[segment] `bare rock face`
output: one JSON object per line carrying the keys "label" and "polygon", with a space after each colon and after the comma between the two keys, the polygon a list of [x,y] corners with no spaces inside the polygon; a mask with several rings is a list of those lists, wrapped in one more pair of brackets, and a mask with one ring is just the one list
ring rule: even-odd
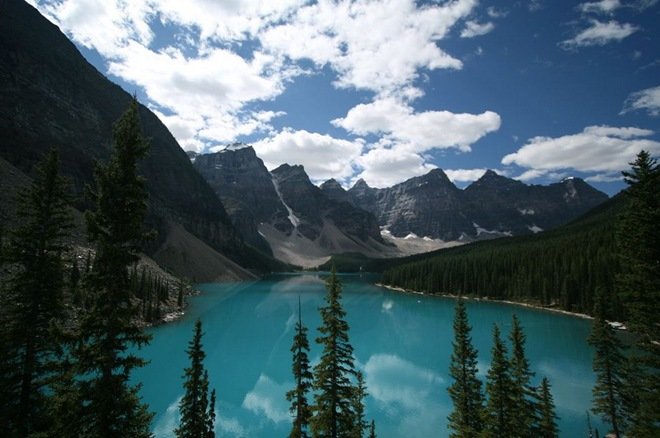
{"label": "bare rock face", "polygon": [[[558,226],[578,217],[608,199],[607,195],[593,188],[579,178],[569,179],[547,186],[532,186],[501,176],[490,170],[464,190],[458,189],[440,169],[434,169],[427,174],[384,189],[371,188],[362,179],[346,192],[352,204],[373,213],[377,217],[380,227],[386,229],[396,237],[404,237],[411,234],[449,241],[533,233]],[[325,192],[336,199],[342,195],[332,183],[322,186]]]}
{"label": "bare rock face", "polygon": [[271,252],[270,247],[265,239],[259,234],[258,229],[260,223],[265,222],[272,224],[281,231],[290,232],[293,228],[288,218],[287,210],[281,202],[272,178],[262,160],[257,157],[253,148],[245,145],[233,145],[216,153],[199,155],[194,157],[194,166],[206,180],[222,201],[235,227],[240,231],[246,242],[269,253]]}

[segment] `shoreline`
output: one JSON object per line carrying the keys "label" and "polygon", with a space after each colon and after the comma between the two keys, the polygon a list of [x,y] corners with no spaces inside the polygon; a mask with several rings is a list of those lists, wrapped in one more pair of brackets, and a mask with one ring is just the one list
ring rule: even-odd
{"label": "shoreline", "polygon": [[518,302],[506,300],[473,297],[465,295],[441,294],[435,294],[396,287],[379,283],[375,283],[375,286],[381,287],[393,291],[401,293],[433,297],[454,298],[462,298],[466,300],[470,300],[480,302],[484,302],[499,303],[524,307],[532,309],[546,311],[584,319],[593,320],[592,316],[582,313],[576,312],[572,312],[561,309],[528,303]]}

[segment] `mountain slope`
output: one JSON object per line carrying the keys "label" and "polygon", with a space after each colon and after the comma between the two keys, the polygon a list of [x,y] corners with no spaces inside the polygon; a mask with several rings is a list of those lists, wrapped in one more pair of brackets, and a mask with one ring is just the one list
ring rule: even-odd
{"label": "mountain slope", "polygon": [[467,241],[510,235],[528,234],[555,227],[575,218],[608,199],[607,195],[598,191],[579,179],[569,179],[547,186],[530,186],[518,181],[501,176],[490,170],[464,190],[458,189],[440,169],[434,169],[427,174],[384,189],[371,188],[363,180],[359,180],[352,188],[346,191],[329,181],[320,186],[327,195],[335,199],[347,198],[354,205],[373,213],[378,219],[379,225],[396,237],[404,237],[411,234],[448,241]]}
{"label": "mountain slope", "polygon": [[[26,3],[12,0],[0,3],[0,36],[2,43],[0,54],[0,131],[4,134],[0,140],[0,156],[29,175],[33,167],[47,149],[55,145],[60,151],[63,173],[72,180],[79,210],[86,207],[82,195],[84,186],[92,181],[94,161],[107,159],[110,153],[112,125],[127,107],[131,99],[130,95],[104,77],[82,57],[75,47],[57,28]],[[160,120],[143,105],[139,110],[145,136],[151,141],[149,155],[139,169],[146,179],[149,196],[148,223],[158,231],[158,237],[146,250],[154,254],[167,239],[170,223],[178,223],[215,250],[223,252],[239,262],[249,261],[249,251],[242,242],[218,198],[202,177],[195,171],[186,155]]]}

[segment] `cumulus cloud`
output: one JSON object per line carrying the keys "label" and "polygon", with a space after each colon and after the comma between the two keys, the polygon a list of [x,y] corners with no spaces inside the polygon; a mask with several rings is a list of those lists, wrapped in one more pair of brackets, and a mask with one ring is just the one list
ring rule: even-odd
{"label": "cumulus cloud", "polygon": [[502,160],[502,164],[509,165],[515,164],[528,169],[518,179],[527,180],[563,170],[574,170],[584,172],[604,174],[612,174],[627,168],[629,162],[633,161],[638,152],[643,149],[648,151],[652,154],[660,154],[660,142],[645,138],[653,135],[654,131],[633,127],[589,126],[580,133],[553,138],[549,137],[535,137],[529,140],[527,144],[514,153],[506,155]]}
{"label": "cumulus cloud", "polygon": [[328,135],[309,132],[305,130],[284,130],[272,136],[254,143],[253,146],[257,154],[262,158],[269,169],[273,169],[284,162],[302,164],[312,180],[325,180],[331,178],[341,179],[350,177],[354,172],[352,165],[362,152],[364,142],[360,140],[353,141],[338,139]]}
{"label": "cumulus cloud", "polygon": [[435,148],[454,148],[464,151],[470,151],[471,145],[487,134],[499,129],[501,122],[500,115],[491,111],[486,111],[480,114],[454,113],[447,111],[435,111],[415,112],[411,106],[393,98],[383,98],[368,104],[360,104],[350,109],[345,117],[333,120],[333,124],[355,134],[361,135],[372,134],[382,135],[389,140],[416,152],[422,152]]}
{"label": "cumulus cloud", "polygon": [[475,181],[482,177],[487,170],[488,169],[479,168],[475,169],[445,169],[444,171],[448,178],[453,182],[470,182]]}
{"label": "cumulus cloud", "polygon": [[356,159],[356,163],[363,169],[354,179],[356,180],[362,178],[372,187],[388,187],[415,176],[419,176],[427,173],[437,166],[425,162],[424,158],[418,154],[402,147],[394,147],[389,149],[383,148],[374,148]]}
{"label": "cumulus cloud", "polygon": [[479,22],[470,20],[465,23],[465,28],[461,32],[460,36],[463,38],[471,38],[484,35],[492,31],[495,27],[492,22],[480,23]]}
{"label": "cumulus cloud", "polygon": [[614,20],[604,22],[597,20],[590,20],[590,26],[580,32],[574,37],[559,43],[564,49],[575,49],[580,47],[599,46],[605,45],[611,42],[621,41],[639,30],[639,27],[626,23],[622,24]]}
{"label": "cumulus cloud", "polygon": [[646,110],[649,115],[654,116],[660,116],[660,86],[656,86],[632,93],[626,100],[622,112],[623,113],[640,110]]}
{"label": "cumulus cloud", "polygon": [[338,75],[335,84],[340,87],[368,90],[381,94],[391,94],[402,88],[409,87],[418,76],[418,69],[461,69],[461,61],[444,52],[437,44],[457,22],[469,15],[477,4],[477,0],[456,0],[437,5],[418,7],[413,0],[383,0],[367,2],[319,2],[299,9],[289,22],[278,26],[273,26],[260,34],[259,39],[265,50],[294,60],[309,59],[319,66],[329,65]]}
{"label": "cumulus cloud", "polygon": [[285,395],[290,385],[286,384],[279,384],[275,382],[267,376],[262,374],[251,391],[246,394],[241,407],[249,410],[258,415],[263,415],[270,420],[276,423],[290,421]]}

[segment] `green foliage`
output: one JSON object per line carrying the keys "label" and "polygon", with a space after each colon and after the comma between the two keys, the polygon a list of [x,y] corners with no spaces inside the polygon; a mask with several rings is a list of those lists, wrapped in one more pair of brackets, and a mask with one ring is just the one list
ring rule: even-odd
{"label": "green foliage", "polygon": [[5,261],[11,266],[11,278],[0,299],[0,323],[2,327],[2,350],[0,360],[0,434],[4,436],[28,436],[48,429],[47,401],[49,397],[47,387],[53,380],[53,368],[56,364],[60,343],[57,327],[62,321],[64,313],[63,296],[65,283],[63,257],[66,248],[65,240],[72,225],[66,181],[58,175],[59,158],[56,150],[52,149],[38,166],[34,181],[28,188],[19,194],[17,211],[20,225],[11,235]]}
{"label": "green foliage", "polygon": [[624,375],[626,359],[622,352],[623,346],[611,327],[606,320],[606,308],[608,300],[601,292],[597,291],[596,301],[594,313],[595,317],[588,342],[595,348],[593,363],[593,369],[596,375],[596,381],[593,391],[593,413],[601,416],[603,420],[611,425],[614,436],[619,438],[626,427],[625,422],[623,399],[625,379]]}
{"label": "green foliage", "polygon": [[534,374],[530,369],[530,365],[525,354],[525,344],[526,338],[524,332],[515,313],[512,318],[512,330],[510,334],[511,347],[510,370],[512,385],[510,396],[512,404],[512,417],[511,417],[513,436],[524,438],[534,435],[533,430],[536,406],[534,402],[536,393],[535,389],[531,384],[531,380]]}
{"label": "green foliage", "polygon": [[487,374],[486,387],[486,393],[488,397],[484,414],[483,436],[488,437],[495,437],[514,436],[515,428],[513,420],[515,414],[512,396],[513,383],[507,357],[507,349],[501,338],[499,327],[495,325],[493,331],[493,345],[491,353],[491,364]]}
{"label": "green foliage", "polygon": [[538,389],[538,397],[540,405],[540,413],[537,434],[538,438],[556,438],[558,435],[558,430],[556,422],[558,417],[556,416],[554,403],[550,388],[550,384],[547,378],[544,376]]}
{"label": "green foliage", "polygon": [[140,245],[147,235],[142,229],[146,208],[146,194],[144,180],[137,174],[137,162],[147,154],[148,144],[142,137],[136,103],[135,99],[115,125],[113,130],[114,148],[108,164],[97,165],[94,189],[88,189],[95,210],[86,213],[89,240],[96,245],[96,254],[90,271],[85,278],[85,291],[90,307],[81,315],[76,340],[70,348],[77,376],[75,381],[81,408],[80,436],[114,437],[119,436],[145,437],[150,436],[149,426],[152,416],[140,401],[137,387],[130,384],[130,373],[134,368],[143,366],[145,362],[135,354],[126,352],[131,346],[143,346],[151,339],[138,324],[138,310],[130,288],[129,267],[137,261]]}
{"label": "green foliage", "polygon": [[204,367],[203,362],[206,356],[201,341],[202,335],[202,322],[198,319],[195,324],[193,338],[189,343],[187,352],[191,365],[184,370],[184,394],[179,404],[179,409],[181,418],[179,427],[175,431],[176,436],[180,438],[211,438],[215,436],[215,390],[213,390],[209,399],[208,389],[209,385],[208,374]]}
{"label": "green foliage", "polygon": [[477,378],[478,366],[478,352],[472,345],[470,336],[471,328],[469,324],[464,300],[457,300],[453,325],[454,334],[453,349],[450,366],[450,375],[454,381],[448,389],[454,408],[448,418],[452,437],[478,437],[482,429],[483,403],[483,396],[481,390],[481,381]]}
{"label": "green foliage", "polygon": [[326,305],[319,309],[321,315],[322,325],[318,328],[321,335],[316,340],[323,348],[320,361],[314,368],[314,387],[316,391],[315,397],[314,414],[311,421],[311,429],[314,436],[330,437],[334,438],[347,435],[354,427],[356,420],[353,402],[355,391],[351,381],[356,375],[353,358],[353,349],[349,341],[348,333],[349,327],[344,318],[346,314],[341,304],[341,285],[334,268],[326,283],[327,294],[325,298]]}
{"label": "green foliage", "polygon": [[[614,254],[614,232],[616,215],[626,205],[623,197],[616,197],[574,222],[557,229],[533,235],[483,241],[398,260],[391,260],[386,263],[395,264],[384,272],[382,282],[388,285],[430,293],[474,296],[517,301],[526,301],[541,305],[556,306],[566,310],[588,313],[592,310],[592,293],[598,285],[609,292],[613,292],[614,276],[620,266]],[[618,304],[619,298],[612,295]]]}
{"label": "green foliage", "polygon": [[369,424],[365,419],[365,409],[364,400],[368,394],[366,390],[366,385],[364,379],[363,373],[357,370],[356,375],[356,383],[352,400],[352,407],[354,414],[354,420],[353,429],[350,431],[349,436],[355,438],[361,438],[369,426]]}
{"label": "green foliage", "polygon": [[631,171],[622,173],[629,187],[624,193],[629,204],[621,216],[617,233],[617,247],[620,260],[621,270],[616,278],[617,292],[624,298],[628,326],[637,336],[637,349],[628,370],[638,376],[635,382],[636,389],[627,391],[628,409],[633,411],[629,433],[634,436],[660,436],[660,332],[658,328],[657,319],[660,314],[660,209],[660,169],[656,161],[645,151],[640,151],[635,161],[631,163]]}
{"label": "green foliage", "polygon": [[311,408],[308,404],[307,399],[307,395],[311,389],[313,376],[311,370],[308,356],[309,352],[309,344],[307,336],[307,327],[303,326],[302,319],[300,301],[299,302],[298,322],[295,327],[295,334],[291,351],[293,354],[292,369],[294,378],[296,382],[296,387],[286,393],[286,398],[291,404],[290,411],[294,418],[291,432],[289,436],[292,438],[302,438],[308,436],[307,431],[312,413]]}

